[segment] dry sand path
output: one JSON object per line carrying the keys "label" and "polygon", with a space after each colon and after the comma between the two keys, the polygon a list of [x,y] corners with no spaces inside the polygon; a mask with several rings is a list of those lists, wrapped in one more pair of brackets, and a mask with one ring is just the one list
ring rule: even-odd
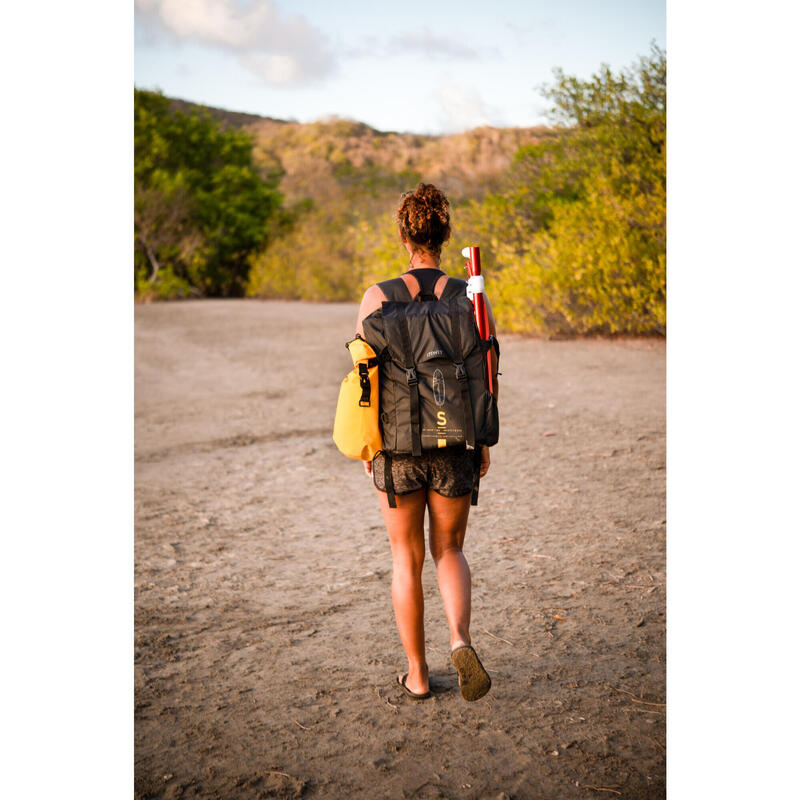
{"label": "dry sand path", "polygon": [[449,657],[448,632],[430,557],[424,568],[428,654],[435,699],[421,704],[405,699],[392,681],[405,664],[391,609],[391,555],[373,490],[360,465],[338,454],[330,437],[339,382],[351,364],[343,343],[351,334],[356,306],[250,301],[194,301],[136,307],[135,776],[137,798],[519,798],[664,797],[665,775],[665,347],[655,340],[546,342],[508,337],[502,339],[501,435],[464,547],[473,573],[472,639],[494,679],[491,693],[476,704],[462,701]]}

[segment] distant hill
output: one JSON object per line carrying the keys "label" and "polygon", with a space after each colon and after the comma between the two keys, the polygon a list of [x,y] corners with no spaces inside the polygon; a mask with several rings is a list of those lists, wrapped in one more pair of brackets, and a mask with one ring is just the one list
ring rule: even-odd
{"label": "distant hill", "polygon": [[330,183],[345,184],[371,177],[379,182],[390,175],[406,175],[412,183],[416,178],[435,183],[455,199],[479,197],[496,184],[520,146],[536,143],[556,135],[552,129],[542,126],[527,128],[507,128],[479,127],[462,133],[439,136],[379,131],[362,122],[338,118],[302,123],[209,107],[172,99],[173,107],[185,111],[204,110],[227,125],[244,129],[254,135],[256,159],[264,168],[277,168],[283,171],[281,189],[290,203],[309,197],[319,200],[330,194]]}
{"label": "distant hill", "polygon": [[190,102],[176,98],[170,98],[171,109],[189,113],[206,112],[213,118],[222,122],[229,126],[240,128],[250,123],[264,120],[278,123],[282,123],[282,120],[269,118],[254,114],[232,111]]}
{"label": "distant hill", "polygon": [[[145,300],[201,294],[357,302],[368,286],[406,270],[409,260],[394,219],[402,194],[422,181],[438,185],[449,196],[451,234],[441,252],[441,266],[450,275],[464,275],[463,245],[480,245],[483,267],[490,278],[492,305],[503,330],[547,335],[602,334],[665,334],[666,266],[666,53],[652,44],[650,53],[616,75],[605,66],[587,81],[558,71],[546,94],[553,103],[553,115],[572,127],[495,128],[486,126],[451,135],[428,135],[377,130],[362,122],[334,117],[305,123],[197,105],[141,89],[133,94],[138,113],[135,241],[137,294]],[[205,122],[170,116],[170,108],[211,117]],[[253,147],[238,134],[246,131]]]}

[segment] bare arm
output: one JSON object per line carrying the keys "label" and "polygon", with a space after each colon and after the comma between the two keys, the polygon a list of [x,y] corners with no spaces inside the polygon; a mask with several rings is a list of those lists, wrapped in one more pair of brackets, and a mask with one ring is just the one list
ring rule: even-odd
{"label": "bare arm", "polygon": [[[490,303],[486,294],[484,292],[484,299],[487,311],[489,322],[489,333],[497,339],[496,326]],[[494,389],[495,401],[499,400],[499,379],[495,374],[494,383]],[[496,369],[497,365],[494,361],[494,352],[493,350],[488,354],[493,364],[493,368]]]}
{"label": "bare arm", "polygon": [[379,308],[386,297],[377,285],[373,285],[366,290],[362,299],[358,313],[356,327],[356,333],[363,337],[363,320],[370,314]]}
{"label": "bare arm", "polygon": [[[490,451],[489,447],[484,445],[481,449],[480,477],[483,478],[488,471],[490,466]],[[496,325],[489,300],[484,291],[484,300],[487,311],[489,323],[489,330],[490,334],[496,337]],[[494,376],[494,390],[495,402],[499,397],[499,380],[496,374]],[[495,367],[494,360],[494,351],[491,349],[487,355],[494,370]]]}
{"label": "bare arm", "polygon": [[[363,337],[363,320],[374,311],[380,308],[381,304],[386,298],[378,286],[374,285],[366,290],[361,302],[357,316],[356,329],[356,334]],[[364,461],[363,463],[366,475],[371,477],[372,471],[372,461]]]}

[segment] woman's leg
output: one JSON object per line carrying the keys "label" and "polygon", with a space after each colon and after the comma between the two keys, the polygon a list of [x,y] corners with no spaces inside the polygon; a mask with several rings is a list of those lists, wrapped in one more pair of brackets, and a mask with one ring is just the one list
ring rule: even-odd
{"label": "woman's leg", "polygon": [[470,507],[470,494],[450,499],[430,489],[427,495],[430,525],[430,550],[436,566],[439,587],[450,630],[450,643],[451,649],[471,642],[469,631],[471,604],[471,579],[469,566],[463,554],[462,549]]}
{"label": "woman's leg", "polygon": [[383,516],[389,536],[393,563],[392,586],[392,598],[396,621],[402,644],[408,659],[408,675],[405,685],[414,693],[424,693],[429,690],[428,671],[425,655],[424,621],[423,617],[424,605],[421,576],[425,553],[424,530],[424,516],[426,504],[426,491],[422,489],[411,493],[396,496],[397,508],[389,508],[386,492],[378,491]]}

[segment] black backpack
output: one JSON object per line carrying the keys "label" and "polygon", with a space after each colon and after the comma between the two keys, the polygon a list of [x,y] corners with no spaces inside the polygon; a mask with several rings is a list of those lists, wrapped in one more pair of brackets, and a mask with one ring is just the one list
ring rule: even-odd
{"label": "black backpack", "polygon": [[440,298],[435,298],[434,289],[443,272],[436,269],[414,269],[413,274],[420,286],[420,292],[413,298],[402,277],[378,283],[387,299],[381,307],[363,320],[364,337],[376,353],[380,366],[379,408],[390,506],[395,507],[390,465],[392,452],[419,455],[425,450],[461,445],[475,450],[476,458],[472,503],[477,504],[478,485],[479,445],[493,446],[498,441],[499,431],[498,413],[494,395],[486,389],[486,352],[493,347],[496,356],[493,360],[496,369],[500,349],[494,336],[485,342],[479,338],[472,304],[466,295],[466,281],[449,277]]}

